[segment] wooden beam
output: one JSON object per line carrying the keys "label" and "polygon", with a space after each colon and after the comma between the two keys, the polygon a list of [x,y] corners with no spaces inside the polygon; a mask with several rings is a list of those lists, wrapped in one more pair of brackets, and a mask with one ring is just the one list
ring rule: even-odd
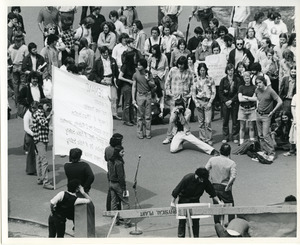
{"label": "wooden beam", "polygon": [[[295,205],[291,205],[269,206],[250,206],[228,207],[213,207],[213,204],[210,208],[200,207],[196,207],[192,208],[193,212],[193,215],[218,215],[239,214],[252,214],[271,213],[296,213],[297,211],[297,206]],[[184,210],[185,210],[192,207],[182,207],[178,208],[178,210],[179,215],[180,215],[184,214]]]}
{"label": "wooden beam", "polygon": [[[192,209],[192,215],[217,215],[240,214],[249,214],[272,213],[297,213],[297,205],[285,205],[263,206],[247,206],[225,207],[220,207],[220,205],[215,205],[213,204],[209,207],[200,207],[196,202],[194,206],[189,204],[186,208],[184,205],[180,204],[180,207],[178,207],[179,212],[185,215],[184,210],[188,209]],[[119,216],[123,218],[144,218],[157,217],[176,216],[176,209],[169,207],[163,207],[161,208],[137,209],[128,210],[108,211],[104,211],[103,214],[104,217],[114,217],[117,211],[119,212]]]}

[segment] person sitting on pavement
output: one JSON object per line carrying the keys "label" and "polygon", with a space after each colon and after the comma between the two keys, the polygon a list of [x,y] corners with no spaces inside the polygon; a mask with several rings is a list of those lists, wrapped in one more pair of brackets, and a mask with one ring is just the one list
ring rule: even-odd
{"label": "person sitting on pavement", "polygon": [[191,111],[187,108],[185,108],[185,104],[184,100],[181,98],[175,101],[175,107],[171,113],[170,120],[170,122],[173,126],[173,134],[174,136],[171,143],[170,147],[170,151],[171,153],[175,153],[183,149],[183,144],[186,140],[187,141],[195,145],[201,150],[208,154],[213,155],[218,155],[218,153],[213,147],[197,138],[191,133],[189,124],[189,120],[191,115]]}
{"label": "person sitting on pavement", "polygon": [[[74,221],[74,217],[75,205],[91,203],[91,199],[88,194],[84,192],[84,188],[80,184],[80,180],[74,179],[67,184],[68,191],[62,191],[58,193],[55,197],[51,199],[50,204],[51,213],[48,220],[49,232],[49,237],[52,238],[56,237],[59,238],[63,238],[65,233],[66,223],[67,219]],[[85,198],[80,198],[75,195],[78,191]]]}

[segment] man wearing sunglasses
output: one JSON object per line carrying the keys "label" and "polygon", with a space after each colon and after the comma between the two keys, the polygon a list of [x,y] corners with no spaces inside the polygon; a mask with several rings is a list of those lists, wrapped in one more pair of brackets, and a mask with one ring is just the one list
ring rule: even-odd
{"label": "man wearing sunglasses", "polygon": [[254,58],[249,49],[244,48],[244,42],[243,38],[239,37],[236,40],[235,44],[236,48],[232,50],[229,54],[228,63],[229,63],[233,64],[236,69],[236,65],[241,61],[243,62],[248,66],[249,66],[254,62]]}

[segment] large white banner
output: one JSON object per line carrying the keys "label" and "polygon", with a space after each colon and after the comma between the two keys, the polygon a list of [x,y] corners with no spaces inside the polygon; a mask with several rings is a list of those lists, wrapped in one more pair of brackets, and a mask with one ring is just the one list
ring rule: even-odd
{"label": "large white banner", "polygon": [[83,152],[82,159],[92,163],[107,171],[107,165],[104,159],[104,150],[109,144],[109,140],[113,131],[113,124],[110,98],[110,88],[87,80],[57,68],[53,66],[52,70],[53,80],[53,128],[54,132],[53,141],[53,150],[55,155],[69,155],[70,148],[80,148]]}
{"label": "large white banner", "polygon": [[226,55],[224,54],[212,54],[214,55],[210,55],[205,58],[205,62],[208,68],[208,75],[214,79],[216,87],[217,86],[219,86],[220,82],[221,79],[226,76],[225,70],[227,63]]}

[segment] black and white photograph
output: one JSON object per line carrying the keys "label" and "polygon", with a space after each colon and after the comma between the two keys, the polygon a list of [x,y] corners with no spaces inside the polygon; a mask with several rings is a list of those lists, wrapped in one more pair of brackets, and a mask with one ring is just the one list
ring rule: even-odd
{"label": "black and white photograph", "polygon": [[34,1],[5,0],[1,7],[2,35],[1,48],[1,190],[2,244],[90,244],[148,244],[227,243],[231,241],[240,243],[251,242],[299,244],[297,225],[298,174],[297,161],[297,84],[297,49],[296,32],[299,28],[299,4],[296,0],[278,1],[201,1],[96,1]]}

